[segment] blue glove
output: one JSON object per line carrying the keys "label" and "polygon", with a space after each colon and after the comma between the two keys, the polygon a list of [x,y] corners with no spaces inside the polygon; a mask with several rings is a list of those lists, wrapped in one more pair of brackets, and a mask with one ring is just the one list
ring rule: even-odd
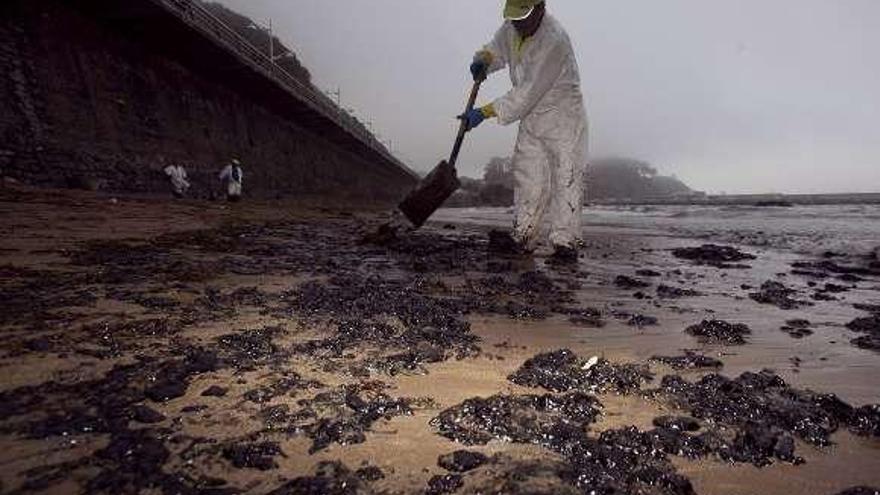
{"label": "blue glove", "polygon": [[487,78],[489,65],[485,60],[478,59],[473,61],[470,67],[470,71],[473,77],[474,81],[482,81]]}
{"label": "blue glove", "polygon": [[485,116],[481,109],[473,108],[466,113],[457,117],[464,121],[466,125],[466,130],[469,131],[477,127],[485,120]]}

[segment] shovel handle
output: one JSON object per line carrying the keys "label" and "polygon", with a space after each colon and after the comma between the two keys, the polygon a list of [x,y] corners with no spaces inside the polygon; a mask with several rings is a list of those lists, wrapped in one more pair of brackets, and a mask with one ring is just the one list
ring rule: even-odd
{"label": "shovel handle", "polygon": [[[448,162],[454,169],[466,132],[467,134],[467,124],[466,120],[462,119],[456,140]],[[479,79],[474,82],[467,105],[465,110],[465,114],[469,113],[474,107],[480,87],[483,81],[482,79]]]}

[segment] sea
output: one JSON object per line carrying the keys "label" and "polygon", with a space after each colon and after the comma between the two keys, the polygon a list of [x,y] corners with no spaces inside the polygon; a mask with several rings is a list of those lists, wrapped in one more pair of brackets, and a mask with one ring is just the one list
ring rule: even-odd
{"label": "sea", "polygon": [[[583,228],[623,230],[648,235],[664,235],[702,239],[713,242],[731,243],[790,251],[806,255],[822,255],[830,252],[846,256],[870,256],[880,248],[880,204],[846,204],[842,205],[796,205],[788,207],[767,207],[747,205],[640,205],[591,206],[583,208]],[[458,222],[497,227],[510,227],[513,216],[513,208],[470,208],[440,209],[431,220],[439,222]]]}

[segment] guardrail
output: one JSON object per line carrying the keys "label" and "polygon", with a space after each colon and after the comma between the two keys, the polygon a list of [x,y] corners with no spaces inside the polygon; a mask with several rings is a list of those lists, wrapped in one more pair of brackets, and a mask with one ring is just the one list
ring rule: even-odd
{"label": "guardrail", "polygon": [[156,3],[164,7],[192,27],[200,31],[228,49],[253,68],[275,82],[317,112],[327,118],[388,160],[415,177],[415,173],[401,161],[391,154],[389,150],[361,125],[356,124],[354,118],[340,108],[328,97],[311,86],[301,81],[276,64],[270,57],[195,0],[152,0]]}

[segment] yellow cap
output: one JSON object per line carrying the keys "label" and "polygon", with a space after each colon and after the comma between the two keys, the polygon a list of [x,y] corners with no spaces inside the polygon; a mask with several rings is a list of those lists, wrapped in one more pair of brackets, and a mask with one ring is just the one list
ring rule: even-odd
{"label": "yellow cap", "polygon": [[505,6],[503,14],[505,20],[521,20],[527,18],[532,12],[537,5],[544,2],[544,0],[506,0]]}

